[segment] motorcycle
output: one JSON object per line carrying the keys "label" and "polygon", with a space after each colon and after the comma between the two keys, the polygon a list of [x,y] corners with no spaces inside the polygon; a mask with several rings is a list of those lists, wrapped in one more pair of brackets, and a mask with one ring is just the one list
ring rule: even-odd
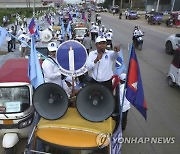
{"label": "motorcycle", "polygon": [[167,27],[172,27],[174,23],[173,18],[169,18],[166,22]]}
{"label": "motorcycle", "polygon": [[133,36],[133,43],[136,48],[138,48],[138,50],[142,50],[143,41],[143,37],[141,37],[145,35],[140,35],[138,36]]}

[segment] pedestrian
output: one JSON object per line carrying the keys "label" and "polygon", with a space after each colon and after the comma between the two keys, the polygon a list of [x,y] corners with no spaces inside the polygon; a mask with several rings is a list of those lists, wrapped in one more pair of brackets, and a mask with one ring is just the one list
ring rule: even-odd
{"label": "pedestrian", "polygon": [[14,52],[12,50],[13,46],[12,42],[12,38],[11,33],[12,35],[12,30],[10,28],[10,31],[8,27],[7,29],[8,33],[6,35],[6,40],[8,44],[8,52]]}
{"label": "pedestrian", "polygon": [[56,56],[57,46],[55,42],[50,42],[48,45],[48,49],[49,53],[48,58],[43,61],[42,66],[44,77],[45,82],[48,82],[57,84],[62,87],[62,79],[61,79],[62,77],[61,72],[60,72],[58,64],[56,60]]}
{"label": "pedestrian", "polygon": [[107,87],[111,92],[112,90],[112,83],[111,79],[113,75],[113,69],[114,63],[116,60],[118,56],[118,52],[120,51],[120,46],[115,46],[115,51],[109,50],[106,49],[106,38],[102,36],[98,36],[96,40],[96,44],[95,44],[97,49],[95,50],[90,52],[87,61],[87,68],[92,78],[90,82],[91,83],[98,83],[102,84]]}
{"label": "pedestrian", "polygon": [[[12,43],[13,49],[16,49],[16,41],[15,37],[12,37]],[[16,36],[16,31],[14,26],[11,26],[11,32],[12,30],[11,34],[14,36]]]}
{"label": "pedestrian", "polygon": [[91,49],[92,49],[91,37],[90,39],[88,31],[84,36],[82,44],[83,44],[86,49],[88,54],[89,54],[90,50]]}
{"label": "pedestrian", "polygon": [[23,32],[18,38],[19,42],[20,40],[20,45],[21,57],[25,57],[28,53],[28,44],[30,40],[30,39],[27,35],[25,31],[23,31]]}

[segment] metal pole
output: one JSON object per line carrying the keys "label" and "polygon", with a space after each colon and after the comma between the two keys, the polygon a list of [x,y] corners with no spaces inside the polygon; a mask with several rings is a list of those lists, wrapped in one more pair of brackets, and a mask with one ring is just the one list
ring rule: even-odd
{"label": "metal pole", "polygon": [[175,0],[172,0],[172,4],[171,11],[172,13],[174,9]]}
{"label": "metal pole", "polygon": [[159,8],[159,4],[160,0],[157,1],[156,12],[158,12]]}
{"label": "metal pole", "polygon": [[33,0],[33,16],[35,16],[35,0]]}
{"label": "metal pole", "polygon": [[115,1],[116,0],[113,0],[112,5],[114,8]]}

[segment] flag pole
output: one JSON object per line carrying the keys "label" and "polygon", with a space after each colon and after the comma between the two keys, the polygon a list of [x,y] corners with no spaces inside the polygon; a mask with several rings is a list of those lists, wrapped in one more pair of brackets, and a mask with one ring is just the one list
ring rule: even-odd
{"label": "flag pole", "polygon": [[123,94],[122,100],[122,104],[120,108],[120,123],[122,126],[122,114],[124,102],[125,96],[125,92],[127,85],[126,87],[127,83],[127,77],[129,69],[130,61],[130,59],[132,51],[132,47],[133,45],[132,44],[128,44],[129,52],[128,65],[126,72],[126,77],[124,85]]}

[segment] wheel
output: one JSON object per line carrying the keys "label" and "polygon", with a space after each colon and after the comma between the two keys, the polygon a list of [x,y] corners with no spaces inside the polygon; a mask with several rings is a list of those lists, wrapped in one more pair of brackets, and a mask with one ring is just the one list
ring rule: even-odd
{"label": "wheel", "polygon": [[168,81],[168,85],[171,87],[173,87],[175,84],[170,76],[168,76],[167,81]]}
{"label": "wheel", "polygon": [[4,151],[5,154],[15,154],[15,147],[11,147],[13,148],[5,148]]}
{"label": "wheel", "polygon": [[174,50],[173,49],[172,44],[169,40],[167,43],[166,41],[166,53],[169,54],[173,54]]}

